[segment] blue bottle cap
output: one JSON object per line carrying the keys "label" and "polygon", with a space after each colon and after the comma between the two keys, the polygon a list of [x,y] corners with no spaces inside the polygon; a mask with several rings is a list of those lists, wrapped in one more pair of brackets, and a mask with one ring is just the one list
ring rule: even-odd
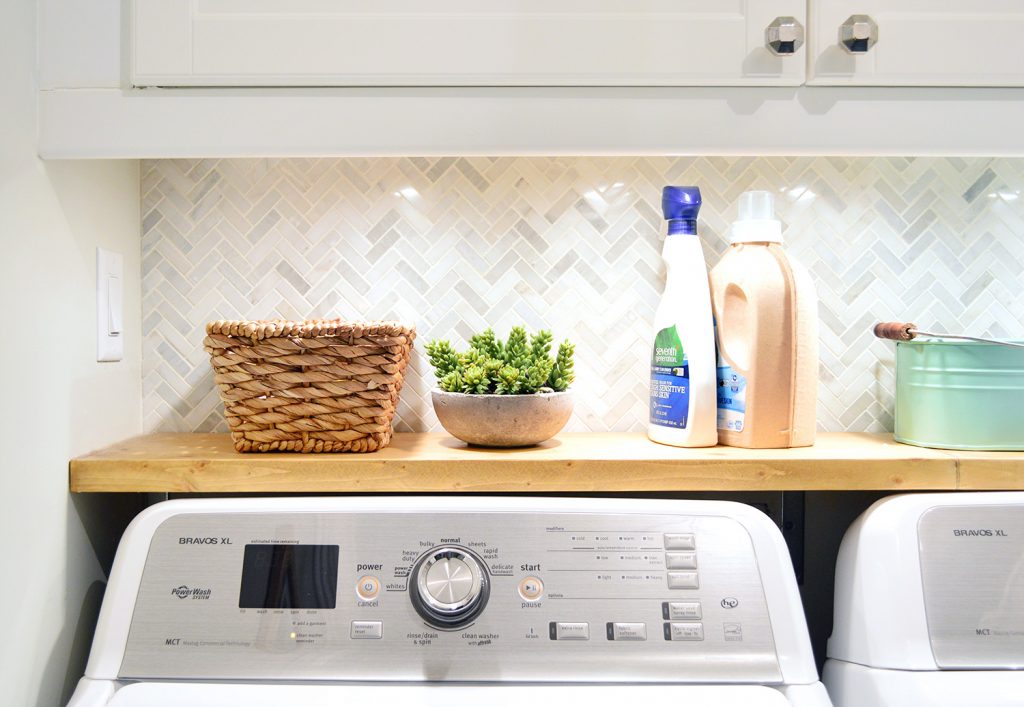
{"label": "blue bottle cap", "polygon": [[668,186],[663,188],[662,203],[664,218],[669,221],[669,235],[680,234],[696,234],[696,222],[702,201],[699,188],[694,186],[690,187]]}

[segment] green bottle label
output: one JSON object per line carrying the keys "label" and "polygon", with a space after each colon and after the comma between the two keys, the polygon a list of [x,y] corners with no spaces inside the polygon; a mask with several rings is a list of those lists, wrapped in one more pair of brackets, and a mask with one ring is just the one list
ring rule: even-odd
{"label": "green bottle label", "polygon": [[688,361],[681,340],[674,325],[658,332],[655,340],[651,364],[650,409],[650,419],[651,423],[674,428],[686,428],[688,415],[689,393],[689,380]]}

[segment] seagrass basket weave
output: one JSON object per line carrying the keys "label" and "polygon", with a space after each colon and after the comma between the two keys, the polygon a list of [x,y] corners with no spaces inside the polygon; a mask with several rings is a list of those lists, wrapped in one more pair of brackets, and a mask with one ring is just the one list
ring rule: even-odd
{"label": "seagrass basket weave", "polygon": [[339,320],[298,321],[215,321],[208,324],[204,346],[209,355],[237,452],[293,451],[298,452],[371,452],[387,446],[392,434],[391,425],[415,336],[415,328],[396,322],[358,322]]}

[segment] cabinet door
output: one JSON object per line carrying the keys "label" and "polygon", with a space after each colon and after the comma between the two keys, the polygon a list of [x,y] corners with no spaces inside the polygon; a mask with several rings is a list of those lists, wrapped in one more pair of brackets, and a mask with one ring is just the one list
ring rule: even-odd
{"label": "cabinet door", "polygon": [[452,0],[202,0],[133,0],[131,81],[138,86],[309,86],[796,85],[804,81],[805,59],[799,41],[789,55],[776,55],[766,47],[766,30],[778,16],[789,16],[806,25],[805,0]]}
{"label": "cabinet door", "polygon": [[[1024,3],[1020,0],[828,0],[809,0],[810,25],[808,47],[808,83],[814,85],[935,86],[1024,86]],[[841,36],[843,24],[854,15],[870,18],[860,23],[858,37],[847,39],[854,51],[844,48]]]}

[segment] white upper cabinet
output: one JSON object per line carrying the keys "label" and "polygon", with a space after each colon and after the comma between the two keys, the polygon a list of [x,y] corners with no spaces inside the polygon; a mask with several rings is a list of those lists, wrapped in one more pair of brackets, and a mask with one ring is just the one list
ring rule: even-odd
{"label": "white upper cabinet", "polygon": [[810,24],[808,31],[808,85],[913,86],[1024,86],[1024,1],[1016,0],[810,0]]}
{"label": "white upper cabinet", "polygon": [[[208,0],[39,0],[39,153],[47,158],[412,155],[708,154],[771,155],[857,154],[1024,155],[1024,0],[744,0]],[[849,48],[840,43],[845,23]]]}
{"label": "white upper cabinet", "polygon": [[802,48],[807,6],[804,0],[444,0],[202,0],[132,0],[131,84],[144,87],[259,86],[660,86],[799,85],[805,81],[806,49]]}

